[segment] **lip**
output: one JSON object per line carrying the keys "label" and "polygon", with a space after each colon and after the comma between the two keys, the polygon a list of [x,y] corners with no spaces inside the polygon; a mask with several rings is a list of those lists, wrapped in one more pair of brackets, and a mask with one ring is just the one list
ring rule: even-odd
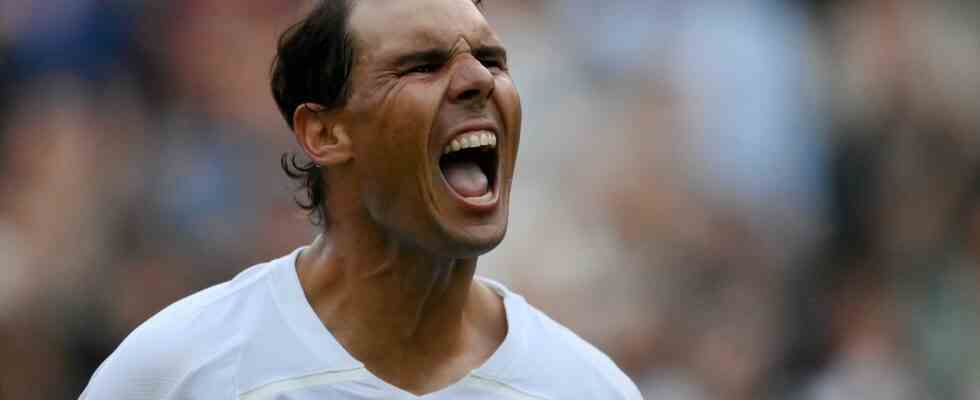
{"label": "lip", "polygon": [[[478,199],[462,197],[450,186],[445,176],[440,170],[438,174],[444,186],[447,193],[454,198],[461,208],[466,211],[481,213],[485,213],[495,210],[499,204],[499,182],[495,181],[491,183],[489,195],[486,199]],[[499,133],[498,124],[489,119],[479,119],[466,122],[459,125],[450,131],[437,149],[442,149],[454,139],[459,136],[466,133],[478,131],[489,131],[496,135],[499,141],[502,139]],[[499,150],[501,146],[498,141],[497,150],[497,167],[496,175],[499,179],[502,166],[501,157]],[[442,155],[442,151],[438,151],[435,161],[436,169]]]}

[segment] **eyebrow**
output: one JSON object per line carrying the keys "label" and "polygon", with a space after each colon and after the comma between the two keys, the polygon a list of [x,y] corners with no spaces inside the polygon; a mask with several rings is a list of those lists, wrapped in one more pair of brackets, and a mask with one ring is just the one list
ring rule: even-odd
{"label": "eyebrow", "polygon": [[[409,53],[397,57],[393,63],[394,67],[404,67],[414,65],[442,63],[446,62],[451,56],[451,51],[443,48],[433,48]],[[471,50],[471,54],[476,58],[480,59],[493,58],[506,60],[507,56],[507,52],[503,47],[497,46],[482,46]]]}

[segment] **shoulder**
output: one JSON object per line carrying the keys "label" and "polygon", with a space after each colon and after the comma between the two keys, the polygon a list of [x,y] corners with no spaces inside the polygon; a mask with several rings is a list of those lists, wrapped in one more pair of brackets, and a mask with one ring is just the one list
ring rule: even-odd
{"label": "shoulder", "polygon": [[528,388],[528,392],[547,394],[561,398],[592,398],[637,400],[642,398],[637,387],[623,371],[603,352],[525,301],[523,297],[511,293],[507,295],[517,297],[511,301],[520,316],[516,334],[522,335],[526,354],[517,364],[509,375],[520,386]]}
{"label": "shoulder", "polygon": [[[92,377],[84,394],[87,399],[123,398],[137,400],[184,398],[234,398],[236,388],[233,384],[248,328],[263,310],[262,303],[269,304],[267,286],[262,284],[271,269],[271,263],[255,265],[229,281],[203,290],[172,304],[137,327],[103,363]],[[208,385],[200,385],[200,381],[208,381]]]}
{"label": "shoulder", "polygon": [[[539,310],[532,306],[532,326],[536,326],[537,330],[531,334],[531,341],[536,348],[547,349],[544,356],[555,368],[554,370],[568,375],[570,385],[582,385],[576,389],[602,398],[635,400],[641,398],[638,388],[626,374],[603,352]],[[566,378],[556,377],[556,379],[568,379]]]}

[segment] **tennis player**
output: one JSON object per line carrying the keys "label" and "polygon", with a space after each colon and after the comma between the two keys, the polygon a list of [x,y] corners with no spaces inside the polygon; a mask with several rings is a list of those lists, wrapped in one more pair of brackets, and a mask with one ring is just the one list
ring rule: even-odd
{"label": "tennis player", "polygon": [[138,327],[96,371],[81,398],[91,400],[536,399],[641,399],[638,389],[608,357],[498,283],[475,275],[478,257],[499,245],[506,231],[510,191],[521,128],[521,106],[504,47],[473,0],[323,0],[309,15],[281,35],[270,86],[278,105],[310,164],[283,157],[285,172],[305,183],[311,202],[302,204],[325,232],[284,257],[249,268],[231,280],[176,302]]}

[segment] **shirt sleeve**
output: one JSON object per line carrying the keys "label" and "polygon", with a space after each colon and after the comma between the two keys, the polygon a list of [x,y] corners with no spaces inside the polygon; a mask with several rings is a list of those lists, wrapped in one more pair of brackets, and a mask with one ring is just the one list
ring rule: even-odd
{"label": "shirt sleeve", "polygon": [[95,372],[80,397],[83,400],[114,399],[145,400],[169,400],[171,395],[175,390],[179,380],[177,368],[165,368],[166,358],[155,357],[152,350],[128,340],[108,358],[103,363]]}

